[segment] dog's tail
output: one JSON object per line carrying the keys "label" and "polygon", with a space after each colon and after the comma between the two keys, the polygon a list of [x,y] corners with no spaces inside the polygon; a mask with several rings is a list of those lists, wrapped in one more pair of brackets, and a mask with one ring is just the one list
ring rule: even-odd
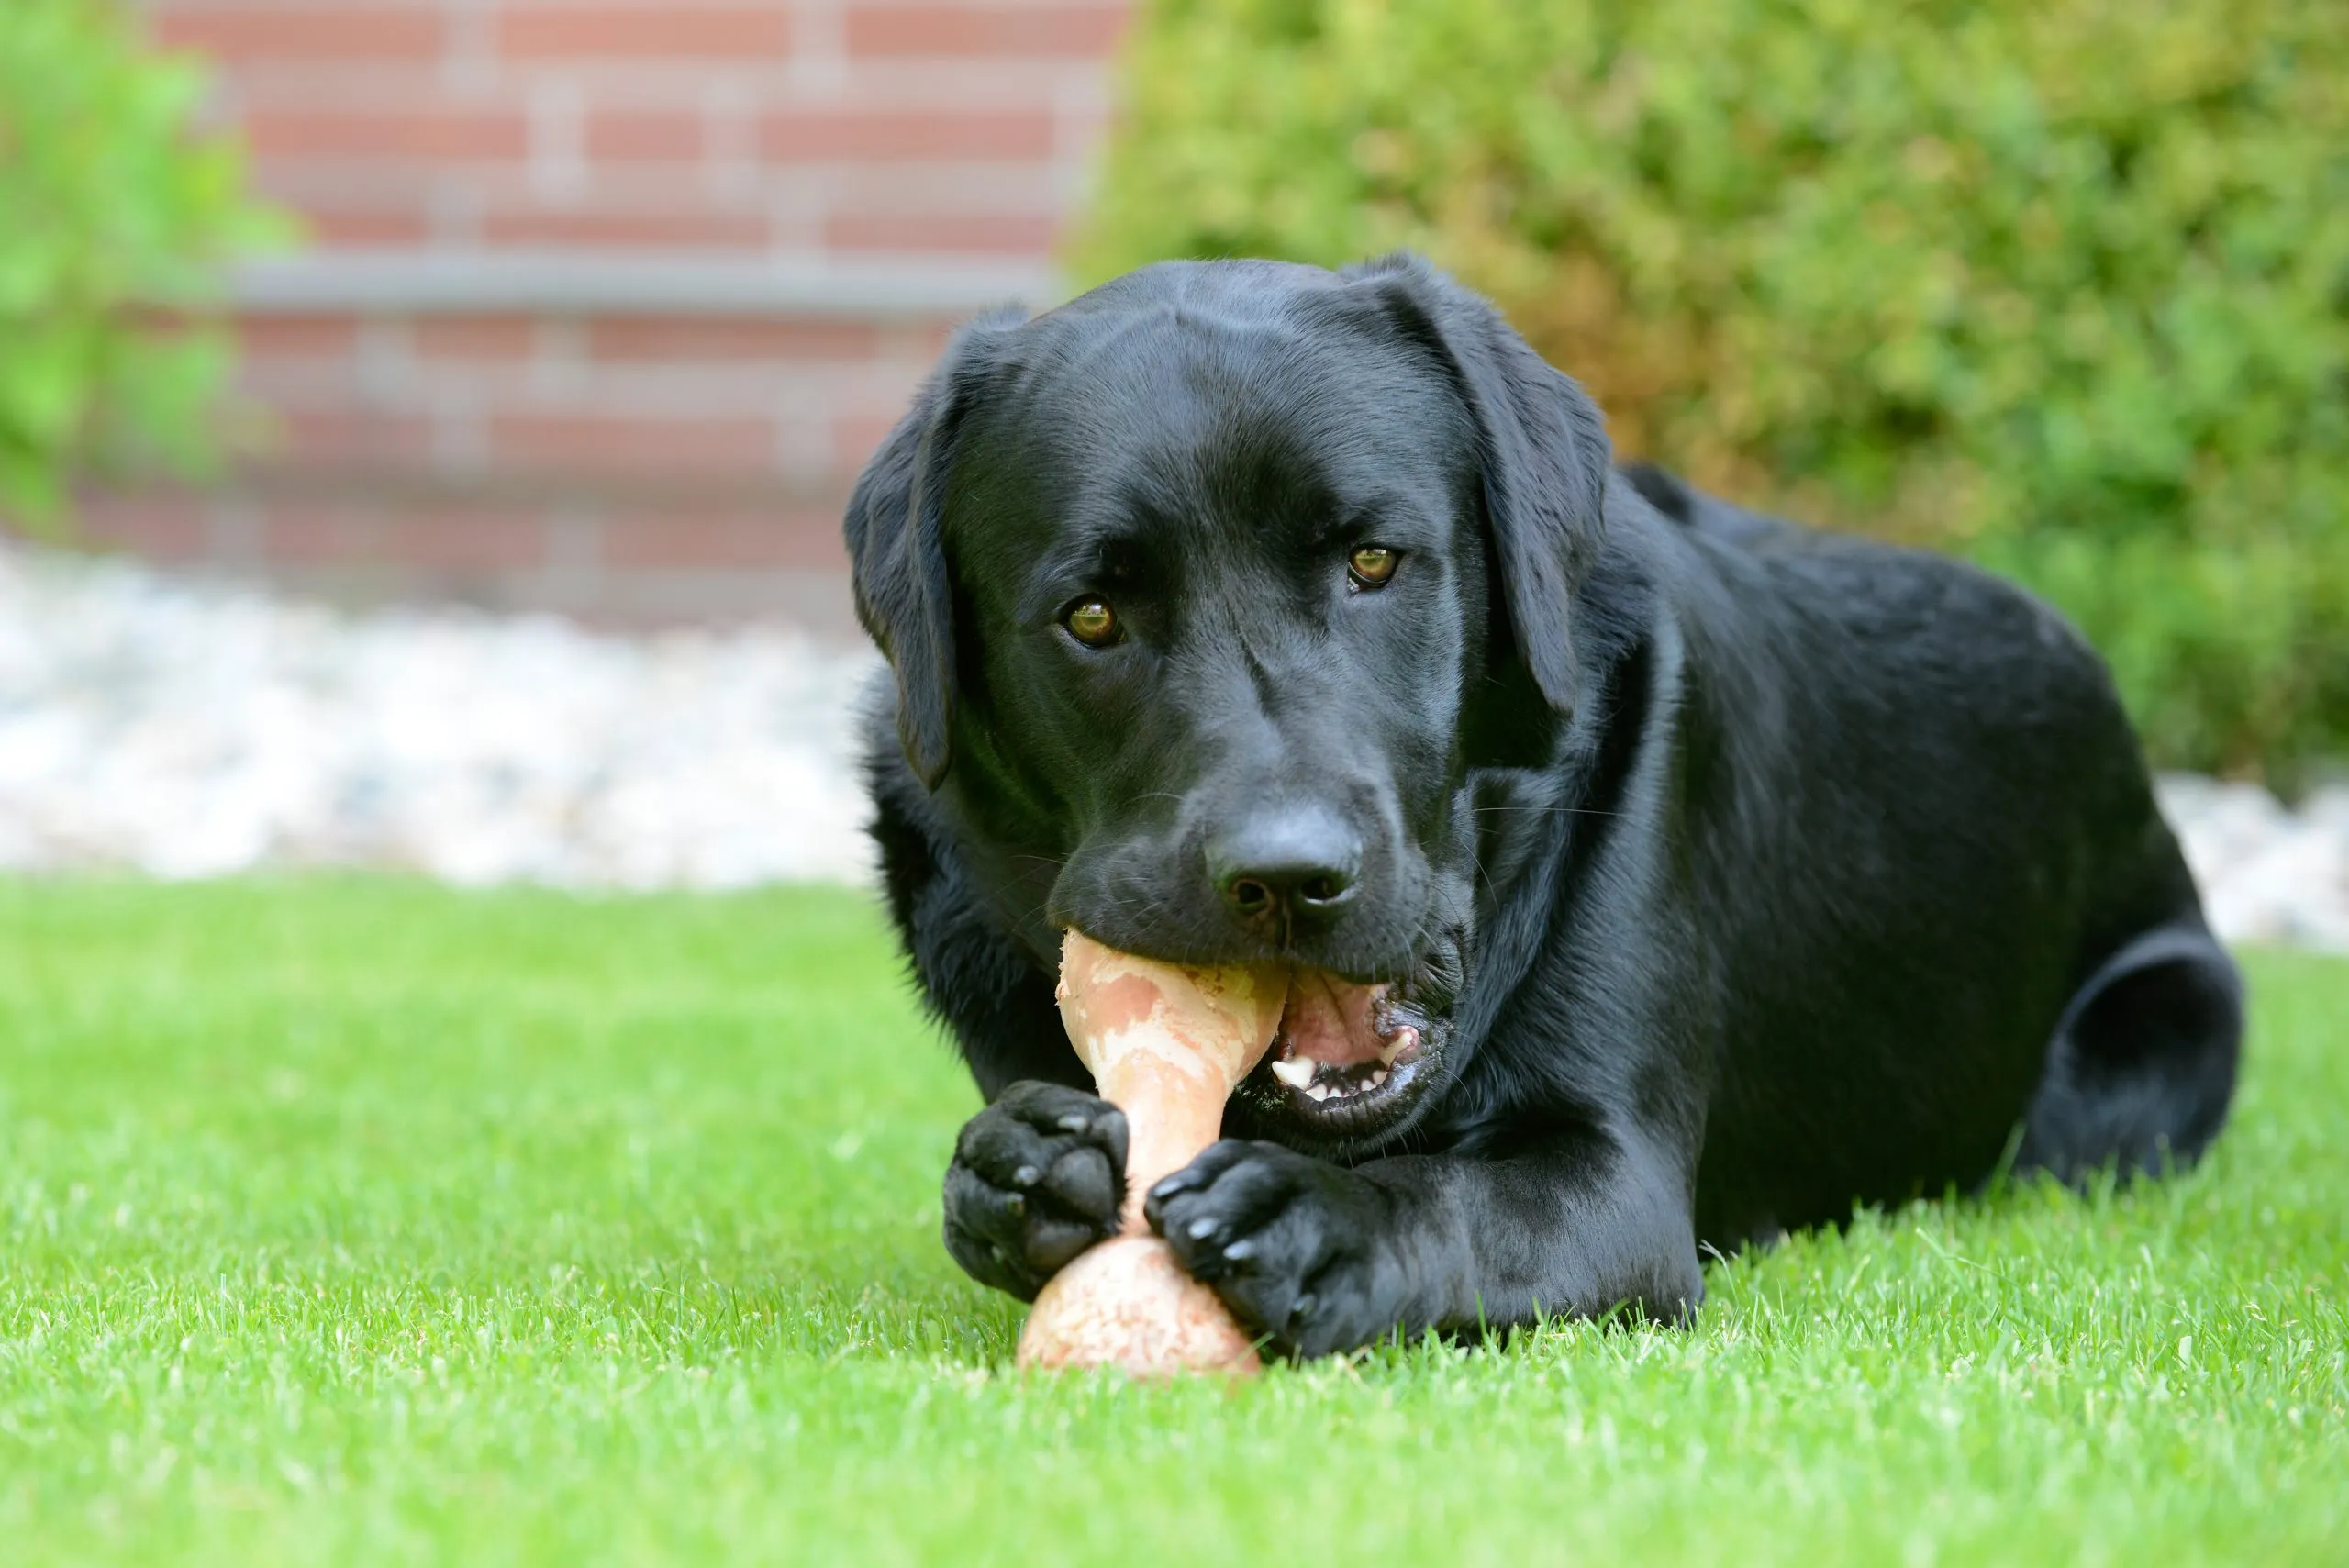
{"label": "dog's tail", "polygon": [[2020,1171],[2044,1170],[2074,1184],[2110,1166],[2124,1177],[2192,1164],[2223,1124],[2235,1082],[2243,1023],[2243,986],[2234,963],[2197,918],[2157,928],[2134,938],[2103,963],[2075,994],[2054,1032],[2044,1078],[2029,1108],[2016,1163]]}

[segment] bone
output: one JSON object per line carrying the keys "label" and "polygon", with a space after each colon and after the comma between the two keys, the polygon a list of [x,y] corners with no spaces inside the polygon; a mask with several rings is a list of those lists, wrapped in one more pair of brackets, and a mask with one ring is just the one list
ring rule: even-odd
{"label": "bone", "polygon": [[1286,972],[1277,965],[1208,967],[1162,963],[1113,951],[1072,929],[1064,941],[1058,997],[1064,1028],[1102,1095],[1126,1113],[1130,1140],[1122,1235],[1088,1251],[1057,1273],[1040,1295],[1019,1343],[1019,1364],[1041,1369],[1107,1366],[1148,1378],[1195,1371],[1252,1372],[1259,1364],[1251,1340],[1209,1288],[1189,1278],[1164,1241],[1149,1235],[1141,1204],[1151,1185],[1186,1166],[1219,1135],[1223,1108],[1231,1092],[1262,1058],[1277,1029],[1287,991]]}

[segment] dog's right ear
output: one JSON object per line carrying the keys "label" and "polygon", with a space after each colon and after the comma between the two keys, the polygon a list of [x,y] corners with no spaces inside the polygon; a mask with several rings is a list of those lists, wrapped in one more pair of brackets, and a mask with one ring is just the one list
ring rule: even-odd
{"label": "dog's right ear", "polygon": [[901,419],[865,466],[849,501],[844,522],[857,617],[893,666],[897,690],[897,728],[907,761],[927,788],[936,789],[951,762],[951,729],[958,684],[952,590],[940,521],[960,425],[992,374],[1002,339],[1025,316],[1014,308],[980,317],[960,330]]}

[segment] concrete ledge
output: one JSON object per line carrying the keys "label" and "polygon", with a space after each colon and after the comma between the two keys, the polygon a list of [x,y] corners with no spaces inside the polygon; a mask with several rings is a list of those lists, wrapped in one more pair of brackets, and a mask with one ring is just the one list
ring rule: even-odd
{"label": "concrete ledge", "polygon": [[342,314],[417,315],[515,313],[562,315],[848,316],[932,319],[959,317],[1008,303],[1042,308],[1067,297],[1067,288],[1049,266],[995,258],[874,256],[763,257],[696,252],[541,250],[448,251],[346,249],[245,263],[231,278],[230,301],[242,313],[263,316]]}

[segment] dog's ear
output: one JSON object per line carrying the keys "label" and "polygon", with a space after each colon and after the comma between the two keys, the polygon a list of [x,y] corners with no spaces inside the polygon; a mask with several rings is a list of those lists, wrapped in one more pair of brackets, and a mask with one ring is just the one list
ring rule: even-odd
{"label": "dog's ear", "polygon": [[959,330],[905,415],[863,468],[847,506],[844,524],[857,617],[893,666],[897,690],[897,728],[907,762],[927,788],[936,789],[951,762],[951,730],[957,687],[952,595],[940,520],[956,439],[971,403],[984,391],[1004,336],[1022,319],[1022,312],[1008,310],[979,318]]}
{"label": "dog's ear", "polygon": [[1576,678],[1569,623],[1569,596],[1598,556],[1611,452],[1599,410],[1574,381],[1543,361],[1488,302],[1453,282],[1416,255],[1398,254],[1363,263],[1343,274],[1351,284],[1379,290],[1394,328],[1431,350],[1452,373],[1473,422],[1505,607],[1519,652],[1549,706],[1564,715],[1575,707]]}

